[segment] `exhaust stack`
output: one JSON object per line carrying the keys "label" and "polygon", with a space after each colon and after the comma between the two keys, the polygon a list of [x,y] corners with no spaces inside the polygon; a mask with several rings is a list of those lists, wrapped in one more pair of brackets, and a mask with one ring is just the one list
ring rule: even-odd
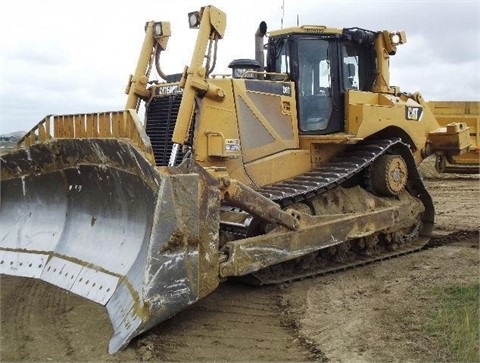
{"label": "exhaust stack", "polygon": [[267,31],[267,25],[265,21],[261,21],[263,22],[260,22],[259,26],[255,33],[255,59],[261,66],[260,70],[258,71],[263,72],[265,68],[264,63],[265,65],[264,56],[264,44],[263,39],[266,35]]}

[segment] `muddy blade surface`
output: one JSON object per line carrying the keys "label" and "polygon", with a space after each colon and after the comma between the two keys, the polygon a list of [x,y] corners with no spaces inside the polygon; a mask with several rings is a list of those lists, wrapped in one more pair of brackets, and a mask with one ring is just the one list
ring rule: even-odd
{"label": "muddy blade surface", "polygon": [[112,353],[124,348],[132,338],[174,314],[199,299],[199,240],[207,227],[215,224],[215,218],[200,211],[202,183],[198,174],[159,172],[129,143],[111,139],[99,140],[56,140],[1,156],[0,273],[40,279],[106,306],[114,331],[109,348]]}

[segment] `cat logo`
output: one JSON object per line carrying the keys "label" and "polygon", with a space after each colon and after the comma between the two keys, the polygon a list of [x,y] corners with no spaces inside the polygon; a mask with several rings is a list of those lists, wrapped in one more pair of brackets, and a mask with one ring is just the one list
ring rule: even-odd
{"label": "cat logo", "polygon": [[406,106],[405,111],[405,118],[408,120],[416,121],[420,121],[422,117],[423,113],[423,109],[422,107],[414,106]]}

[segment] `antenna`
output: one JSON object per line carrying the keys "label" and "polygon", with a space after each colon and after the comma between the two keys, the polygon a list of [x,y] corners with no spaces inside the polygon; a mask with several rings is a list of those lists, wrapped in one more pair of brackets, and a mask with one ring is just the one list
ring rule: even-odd
{"label": "antenna", "polygon": [[282,4],[281,8],[282,10],[281,25],[281,29],[283,29],[284,18],[285,8],[285,0],[282,0]]}

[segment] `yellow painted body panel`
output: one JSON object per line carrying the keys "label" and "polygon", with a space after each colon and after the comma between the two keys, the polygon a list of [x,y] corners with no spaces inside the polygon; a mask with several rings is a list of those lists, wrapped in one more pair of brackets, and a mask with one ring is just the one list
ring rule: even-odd
{"label": "yellow painted body panel", "polygon": [[308,150],[287,150],[258,160],[245,165],[245,168],[248,174],[250,174],[258,187],[270,184],[276,181],[288,179],[311,170],[310,153]]}
{"label": "yellow painted body panel", "polygon": [[[208,82],[225,91],[225,98],[221,101],[204,98],[202,102],[198,125],[194,139],[195,158],[203,167],[224,167],[230,176],[248,185],[263,186],[298,175],[311,169],[309,150],[299,150],[299,142],[297,112],[295,98],[295,87],[293,82],[278,82],[238,79],[212,79]],[[290,87],[286,94],[268,90],[273,83],[274,88]],[[264,91],[260,90],[263,86],[267,87]],[[233,140],[238,140],[238,147]]]}
{"label": "yellow painted body panel", "polygon": [[[416,98],[421,102],[416,102],[412,98],[393,96],[395,95],[356,91],[350,90],[346,98],[346,132],[362,139],[386,130],[387,136],[399,136],[406,134],[411,140],[412,150],[418,165],[422,161],[421,152],[425,147],[428,134],[432,130],[438,128],[438,123],[430,109],[423,101],[421,97]],[[422,107],[423,111],[420,118],[407,119],[406,113],[408,108],[417,108]]]}

